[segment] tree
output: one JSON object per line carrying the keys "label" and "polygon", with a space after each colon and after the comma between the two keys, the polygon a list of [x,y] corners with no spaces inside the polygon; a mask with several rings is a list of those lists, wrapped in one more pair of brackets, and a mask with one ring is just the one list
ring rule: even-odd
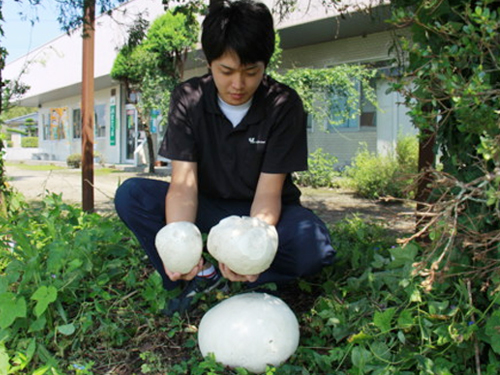
{"label": "tree", "polygon": [[[426,170],[428,200],[422,203],[427,207],[425,214],[427,218],[417,235],[428,234],[433,241],[427,248],[419,269],[426,275],[429,287],[439,277],[459,273],[473,277],[480,283],[498,285],[494,278],[494,270],[498,270],[498,249],[500,245],[500,120],[500,51],[498,1],[436,0],[423,2],[410,0],[394,0],[395,10],[394,22],[398,25],[411,25],[411,37],[400,40],[400,45],[407,59],[406,72],[402,80],[394,86],[405,95],[412,119],[421,132],[421,143],[435,139],[435,154],[440,153],[440,157]],[[435,169],[438,162],[442,168]]]}
{"label": "tree", "polygon": [[24,125],[26,128],[27,135],[30,137],[36,137],[37,135],[37,124],[33,118],[28,118],[27,120],[26,118]]}
{"label": "tree", "polygon": [[[69,33],[75,31],[79,26],[87,24],[92,17],[88,17],[88,10],[92,7],[92,14],[96,4],[100,13],[111,13],[114,6],[126,0],[93,0],[89,1],[71,0],[65,0],[58,2],[60,12],[58,18],[62,29]],[[5,102],[6,99],[12,100],[14,96],[23,94],[28,90],[17,80],[11,82],[11,87],[6,87],[6,82],[3,81],[1,73],[5,66],[5,59],[7,55],[7,51],[4,47],[0,47],[0,115],[7,107],[7,103],[13,103],[13,101]],[[5,206],[5,196],[7,192],[7,186],[5,182],[5,175],[3,161],[3,143],[0,138],[0,206]],[[0,2],[0,38],[4,35],[1,26],[4,20],[2,10],[3,2]],[[35,6],[40,5],[40,0],[26,0],[30,5]],[[85,34],[85,26],[82,30],[82,34]],[[84,196],[85,194],[85,184],[84,186]],[[93,93],[91,95],[93,99]]]}
{"label": "tree", "polygon": [[147,23],[140,17],[130,29],[127,43],[123,46],[115,60],[111,73],[112,78],[122,81],[125,85],[128,93],[137,93],[135,103],[140,123],[145,131],[148,145],[149,165],[149,172],[154,173],[155,156],[151,131],[149,127],[151,112],[157,110],[166,115],[168,109],[170,92],[176,84],[182,80],[186,58],[188,53],[195,45],[198,36],[199,26],[196,20],[194,8],[176,8],[157,18],[147,31]]}

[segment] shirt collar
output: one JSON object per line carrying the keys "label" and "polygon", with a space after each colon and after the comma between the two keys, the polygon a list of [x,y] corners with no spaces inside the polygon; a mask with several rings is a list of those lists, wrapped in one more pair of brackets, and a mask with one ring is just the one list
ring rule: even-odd
{"label": "shirt collar", "polygon": [[[243,121],[238,127],[241,127],[241,125],[257,123],[261,121],[265,116],[265,100],[264,95],[269,83],[269,76],[264,75],[263,79],[252,99],[252,104],[248,112]],[[204,97],[206,112],[223,115],[218,104],[218,97],[216,87],[212,75],[209,73],[201,78],[205,87],[205,93]]]}

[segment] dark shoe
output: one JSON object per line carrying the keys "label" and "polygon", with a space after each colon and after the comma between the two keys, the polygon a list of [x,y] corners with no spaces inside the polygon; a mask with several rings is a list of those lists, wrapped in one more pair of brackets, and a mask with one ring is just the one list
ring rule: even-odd
{"label": "dark shoe", "polygon": [[162,310],[162,313],[167,316],[172,316],[175,312],[179,312],[181,314],[188,312],[194,307],[194,302],[202,295],[216,289],[226,290],[227,286],[219,271],[216,275],[210,278],[196,276],[195,278],[188,282],[185,288],[178,297],[176,297],[168,301],[166,308]]}

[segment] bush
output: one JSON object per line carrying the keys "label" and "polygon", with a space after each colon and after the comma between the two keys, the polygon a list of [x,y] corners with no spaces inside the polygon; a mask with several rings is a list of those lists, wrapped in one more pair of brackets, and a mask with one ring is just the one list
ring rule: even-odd
{"label": "bush", "polygon": [[[142,267],[141,251],[121,221],[115,217],[109,218],[93,214],[84,213],[81,208],[63,203],[60,195],[53,194],[43,201],[40,208],[34,208],[23,202],[19,203],[20,207],[7,218],[0,220],[0,233],[9,233],[8,237],[0,236],[0,328],[3,336],[0,345],[0,373],[20,374],[29,369],[29,373],[74,374],[91,373],[76,370],[92,366],[90,362],[95,362],[95,373],[106,373],[97,367],[102,364],[95,359],[95,348],[101,346],[110,351],[128,343],[130,339],[150,324],[149,317],[163,307],[166,295],[162,289],[161,278],[156,274],[148,275]],[[63,368],[71,368],[69,372],[62,372]]]}
{"label": "bush", "polygon": [[38,146],[38,137],[24,137],[22,138],[21,139],[21,147],[26,148],[37,148]]}
{"label": "bush", "polygon": [[103,165],[105,164],[105,160],[102,154],[97,151],[94,151],[94,163],[101,164],[99,165]]}
{"label": "bush", "polygon": [[82,157],[82,155],[77,153],[76,153],[68,156],[66,161],[69,168],[80,168]]}
{"label": "bush", "polygon": [[323,149],[319,148],[310,154],[308,160],[308,165],[309,167],[307,171],[298,172],[294,174],[294,179],[297,184],[301,186],[309,186],[314,188],[323,187],[335,187],[334,179],[339,176],[339,173],[335,171],[334,166],[338,161],[337,158],[322,150]]}
{"label": "bush", "polygon": [[413,192],[410,188],[413,177],[417,172],[418,152],[418,142],[416,137],[409,136],[398,139],[395,155],[377,155],[368,151],[366,143],[363,145],[354,158],[352,166],[346,168],[345,176],[349,178],[347,185],[355,189],[358,194],[366,198],[377,198],[385,196],[392,196],[398,198],[413,198]]}

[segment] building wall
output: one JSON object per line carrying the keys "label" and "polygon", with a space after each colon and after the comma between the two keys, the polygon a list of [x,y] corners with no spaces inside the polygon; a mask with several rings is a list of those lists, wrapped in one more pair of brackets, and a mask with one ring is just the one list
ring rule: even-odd
{"label": "building wall", "polygon": [[[39,146],[48,156],[52,160],[65,160],[69,155],[77,153],[81,154],[81,134],[78,134],[78,127],[75,127],[75,121],[78,120],[77,114],[81,107],[81,96],[73,96],[63,99],[46,103],[39,109]],[[94,105],[99,118],[98,123],[104,126],[95,126],[94,139],[94,150],[100,154],[107,163],[120,163],[120,141],[123,134],[120,126],[122,114],[119,103],[121,102],[121,94],[119,85],[96,91]],[[114,90],[116,107],[115,118],[115,131],[113,136],[111,125],[112,90]]]}
{"label": "building wall", "polygon": [[[25,105],[41,105],[39,118],[40,146],[49,154],[51,159],[64,160],[72,153],[81,153],[81,139],[73,134],[73,110],[80,108],[82,45],[81,34],[77,31],[70,36],[64,35],[7,66],[6,77],[14,78],[27,60],[32,61],[22,79],[30,85]],[[162,3],[155,0],[132,0],[122,5],[114,12],[112,18],[105,16],[98,18],[96,29],[95,74],[95,106],[104,105],[105,130],[102,136],[95,137],[95,150],[102,154],[106,162],[113,163],[131,162],[125,155],[126,132],[124,99],[118,84],[108,77],[118,49],[123,44],[127,34],[127,26],[133,23],[137,13],[142,12],[148,18],[153,19],[164,12]],[[324,133],[318,123],[313,125],[313,132],[309,134],[309,149],[313,151],[320,147],[338,157],[341,165],[348,164],[361,142],[365,142],[371,151],[388,152],[393,148],[396,136],[401,132],[414,132],[397,93],[386,94],[387,82],[379,82],[377,89],[379,102],[376,127],[354,129],[339,129],[335,132]],[[343,64],[384,61],[391,58],[388,53],[393,40],[393,33],[385,31],[290,49],[283,52],[281,69],[292,69],[296,67],[323,68]],[[51,120],[51,108],[66,109],[68,117],[64,126],[66,136],[63,140],[45,135],[44,129]],[[277,26],[282,27],[325,17],[326,13],[318,7],[308,8],[309,1],[305,0],[306,5],[297,8],[302,10]],[[116,90],[116,124],[114,144],[112,140],[110,114],[112,89]],[[185,79],[206,73],[207,69],[203,62],[197,60],[196,67],[185,72]],[[164,134],[158,134],[159,142]]]}
{"label": "building wall", "polygon": [[390,32],[386,31],[362,36],[348,38],[296,48],[284,51],[282,61],[282,69],[292,69],[296,67],[323,68],[331,67],[341,64],[382,61],[391,59],[393,56],[389,55],[389,49],[393,42],[394,35]]}
{"label": "building wall", "polygon": [[365,129],[361,131],[343,132],[335,132],[327,133],[318,129],[316,129],[308,133],[308,150],[310,154],[320,148],[325,152],[327,152],[336,157],[338,161],[336,168],[340,169],[349,164],[363,143],[367,145],[369,152],[376,153],[377,134],[375,129]]}
{"label": "building wall", "polygon": [[[356,129],[345,129],[339,128],[332,132],[324,132],[324,125],[313,122],[312,131],[308,135],[308,144],[310,152],[320,148],[339,158],[338,166],[341,167],[349,164],[362,144],[366,144],[370,152],[385,154],[393,151],[396,143],[396,139],[400,135],[417,133],[406,113],[407,110],[399,93],[395,92],[389,92],[390,85],[387,80],[379,79],[376,85],[377,100],[376,127],[360,127]],[[388,52],[393,42],[395,34],[389,31],[349,38],[292,49],[283,52],[282,66],[284,70],[296,67],[319,68],[327,68],[343,64],[370,63],[379,62],[382,66],[385,60],[389,66],[389,60],[393,58]]]}
{"label": "building wall", "polygon": [[[79,87],[82,79],[82,29],[77,29],[68,34],[64,34],[7,65],[4,72],[4,78],[17,79],[22,71],[21,81],[29,84],[30,87],[25,97],[35,100],[38,95],[45,95],[53,91],[55,93],[68,91],[73,93],[81,91]],[[112,17],[105,15],[97,16],[95,30],[94,75],[97,79],[105,77],[102,83],[98,80],[96,84],[96,89],[105,88],[98,85],[111,85],[109,75],[118,51],[124,44],[128,35],[128,29],[135,21],[139,14],[149,20],[153,20],[165,12],[162,2],[157,0],[133,0],[125,3],[113,10]],[[28,105],[37,105],[38,103],[28,101]]]}

